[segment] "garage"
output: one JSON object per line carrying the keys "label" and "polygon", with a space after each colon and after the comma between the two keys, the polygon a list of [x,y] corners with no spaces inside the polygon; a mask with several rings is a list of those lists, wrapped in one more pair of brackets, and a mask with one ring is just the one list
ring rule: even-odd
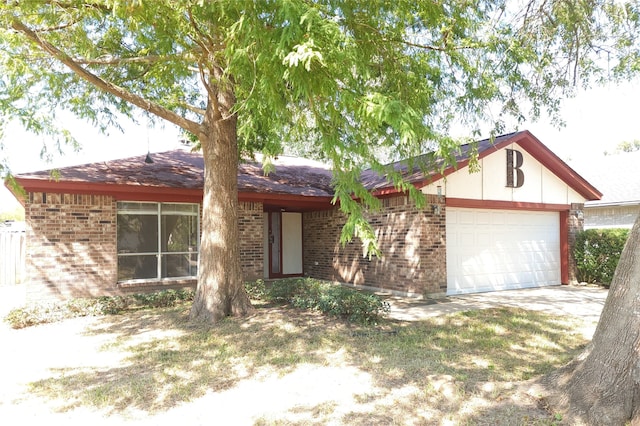
{"label": "garage", "polygon": [[447,272],[447,294],[459,294],[554,285],[561,284],[560,225],[560,212],[462,208],[451,207],[446,210]]}

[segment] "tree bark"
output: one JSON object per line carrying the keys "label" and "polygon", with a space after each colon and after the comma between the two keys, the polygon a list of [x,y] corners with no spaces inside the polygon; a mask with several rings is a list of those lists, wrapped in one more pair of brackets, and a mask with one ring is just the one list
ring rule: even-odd
{"label": "tree bark", "polygon": [[561,405],[568,404],[570,414],[579,418],[588,424],[599,425],[622,425],[631,420],[633,425],[640,425],[640,216],[633,226],[614,275],[607,299],[592,341],[583,360],[576,363],[575,367],[566,376],[555,376],[556,383],[549,381],[547,386],[559,386],[560,391],[556,403]]}
{"label": "tree bark", "polygon": [[203,127],[208,130],[199,135],[204,161],[204,186],[201,239],[197,288],[190,315],[191,319],[213,323],[232,315],[241,316],[251,313],[253,309],[243,285],[240,257],[237,176],[238,168],[237,123],[236,116],[230,113],[235,100],[229,88],[225,91],[216,91],[216,97],[207,109]]}

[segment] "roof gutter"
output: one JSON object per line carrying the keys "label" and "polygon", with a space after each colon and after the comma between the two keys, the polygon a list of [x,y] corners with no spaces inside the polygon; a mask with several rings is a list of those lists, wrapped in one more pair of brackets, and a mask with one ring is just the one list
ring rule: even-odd
{"label": "roof gutter", "polygon": [[592,207],[619,207],[636,206],[640,206],[640,200],[633,201],[613,202],[590,201],[585,203],[585,208]]}

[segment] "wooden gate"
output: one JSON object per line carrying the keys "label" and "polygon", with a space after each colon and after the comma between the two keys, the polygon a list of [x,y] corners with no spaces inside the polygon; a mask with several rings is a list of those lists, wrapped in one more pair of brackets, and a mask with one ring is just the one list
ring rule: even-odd
{"label": "wooden gate", "polygon": [[23,282],[25,275],[25,244],[26,240],[24,231],[18,231],[10,229],[0,229],[0,286],[10,286]]}

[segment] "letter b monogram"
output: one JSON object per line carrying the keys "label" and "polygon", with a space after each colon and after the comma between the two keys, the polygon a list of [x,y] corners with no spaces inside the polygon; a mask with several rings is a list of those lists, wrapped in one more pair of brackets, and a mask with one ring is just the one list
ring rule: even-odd
{"label": "letter b monogram", "polygon": [[507,157],[507,187],[518,188],[523,186],[524,182],[524,174],[520,167],[523,165],[523,157],[522,153],[516,150],[506,149]]}

